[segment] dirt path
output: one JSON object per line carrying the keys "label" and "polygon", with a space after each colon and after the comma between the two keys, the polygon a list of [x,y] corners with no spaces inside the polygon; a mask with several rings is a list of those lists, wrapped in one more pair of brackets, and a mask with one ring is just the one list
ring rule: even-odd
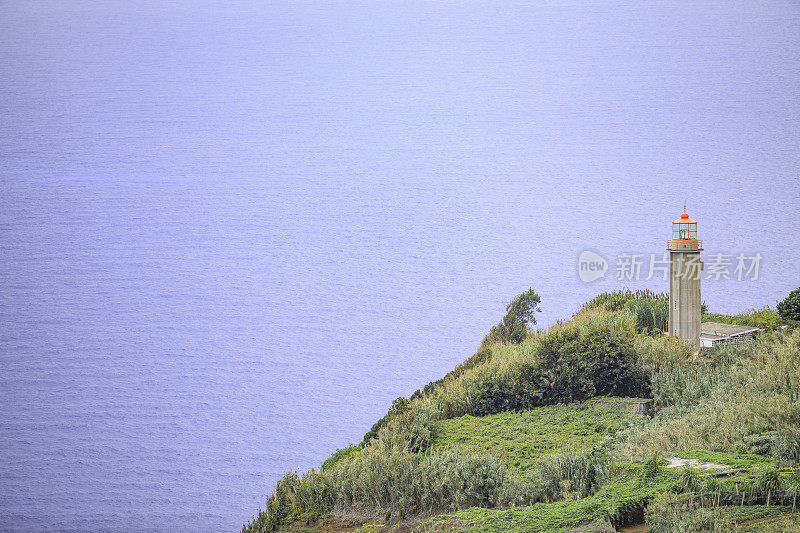
{"label": "dirt path", "polygon": [[645,522],[626,526],[619,530],[622,533],[645,533],[649,531],[649,527]]}
{"label": "dirt path", "polygon": [[716,470],[722,473],[732,472],[736,469],[728,465],[721,464],[710,462],[701,462],[700,460],[696,459],[668,458],[669,464],[665,468],[678,468],[687,465],[693,468],[708,470]]}

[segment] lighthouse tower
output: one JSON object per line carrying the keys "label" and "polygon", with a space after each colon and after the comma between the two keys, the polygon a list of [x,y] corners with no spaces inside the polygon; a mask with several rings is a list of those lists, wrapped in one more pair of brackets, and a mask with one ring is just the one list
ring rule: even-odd
{"label": "lighthouse tower", "polygon": [[682,215],[672,223],[672,237],[667,243],[667,249],[670,254],[669,307],[669,334],[686,340],[699,347],[700,343],[699,338],[701,331],[701,293],[700,284],[703,265],[701,259],[702,241],[697,239],[697,221],[691,219],[684,209]]}

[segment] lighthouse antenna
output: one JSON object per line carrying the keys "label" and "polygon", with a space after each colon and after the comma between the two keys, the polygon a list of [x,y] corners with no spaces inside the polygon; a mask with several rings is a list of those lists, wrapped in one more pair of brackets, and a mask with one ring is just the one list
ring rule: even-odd
{"label": "lighthouse antenna", "polygon": [[686,212],[686,201],[685,199],[683,206],[683,212]]}

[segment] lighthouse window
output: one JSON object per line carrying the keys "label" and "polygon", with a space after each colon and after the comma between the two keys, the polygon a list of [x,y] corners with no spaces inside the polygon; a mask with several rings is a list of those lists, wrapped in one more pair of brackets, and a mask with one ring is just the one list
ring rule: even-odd
{"label": "lighthouse window", "polygon": [[680,234],[680,239],[687,239],[688,237],[688,230],[684,228],[681,228],[679,232]]}

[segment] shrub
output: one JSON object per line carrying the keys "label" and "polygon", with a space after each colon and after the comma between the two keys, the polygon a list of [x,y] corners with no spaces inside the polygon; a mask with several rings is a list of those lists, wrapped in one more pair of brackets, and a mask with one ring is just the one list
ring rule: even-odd
{"label": "shrub", "polygon": [[777,310],[781,317],[789,320],[800,321],[800,287],[791,292],[786,298],[777,305]]}
{"label": "shrub", "polygon": [[507,468],[497,459],[490,456],[460,455],[446,452],[426,454],[412,453],[406,450],[382,446],[379,438],[378,444],[365,449],[348,462],[319,473],[312,470],[301,477],[294,473],[287,474],[278,484],[275,494],[268,499],[266,511],[259,510],[258,515],[242,528],[245,533],[271,532],[282,525],[297,521],[313,524],[335,507],[348,509],[351,516],[359,516],[364,520],[377,516],[385,517],[387,511],[400,517],[451,511],[468,507],[494,507],[501,503]]}
{"label": "shrub", "polygon": [[576,499],[583,498],[595,493],[610,476],[611,462],[608,456],[584,449],[574,449],[543,457],[537,462],[536,469],[538,479],[541,486],[541,497],[546,501],[552,502],[564,499]]}
{"label": "shrub", "polygon": [[678,369],[687,368],[697,365],[692,356],[697,350],[695,346],[677,337],[660,335],[656,337],[637,335],[634,340],[635,349],[647,371],[651,374],[664,369]]}
{"label": "shrub", "polygon": [[542,337],[539,372],[544,379],[547,389],[544,393],[545,403],[566,403],[585,400],[595,396],[649,396],[649,378],[640,363],[633,346],[632,337],[622,332],[616,332],[603,328],[582,331],[574,328],[563,328]]}
{"label": "shrub", "polygon": [[657,333],[668,330],[669,303],[667,299],[638,299],[628,302],[627,306],[635,313],[636,319],[636,332]]}
{"label": "shrub", "polygon": [[660,370],[654,373],[651,378],[651,383],[653,398],[657,406],[664,407],[675,405],[688,406],[696,405],[713,391],[719,382],[723,374],[721,370],[708,366],[701,366],[684,369],[678,369]]}
{"label": "shrub", "polygon": [[534,361],[519,364],[509,373],[484,374],[473,384],[472,415],[481,416],[512,410],[523,410],[560,403],[581,402],[595,396],[644,396],[650,393],[649,379],[636,354],[631,335],[590,324],[581,327],[567,326],[556,328],[538,337],[537,356]]}
{"label": "shrub", "polygon": [[443,453],[419,454],[396,450],[370,449],[358,456],[344,468],[335,470],[334,482],[338,504],[352,510],[361,510],[365,515],[374,514],[378,509],[391,510],[398,515],[415,516],[424,513],[443,512],[471,506],[496,506],[500,500],[501,490],[506,474],[506,468],[500,461],[492,457]]}
{"label": "shrub", "polygon": [[771,431],[766,432],[752,433],[744,436],[742,440],[744,445],[744,449],[749,453],[763,456],[767,456],[771,455],[775,443],[776,433]]}
{"label": "shrub", "polygon": [[474,385],[474,397],[472,411],[475,416],[484,416],[509,411],[524,409],[529,404],[528,399],[523,393],[523,388],[520,380],[501,375],[491,375],[483,378]]}

